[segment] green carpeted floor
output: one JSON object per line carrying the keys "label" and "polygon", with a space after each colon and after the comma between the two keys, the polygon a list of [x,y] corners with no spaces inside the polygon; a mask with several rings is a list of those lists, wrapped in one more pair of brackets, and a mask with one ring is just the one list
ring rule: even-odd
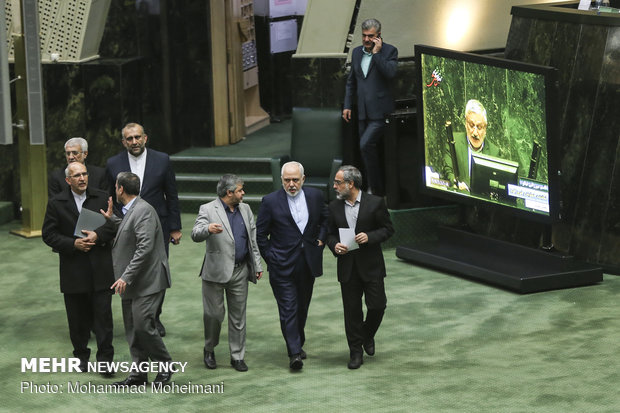
{"label": "green carpeted floor", "polygon": [[[62,297],[58,289],[58,257],[39,239],[24,239],[7,234],[17,223],[0,225],[2,287],[0,291],[1,411],[111,411],[318,412],[620,412],[620,398],[618,394],[620,354],[619,277],[607,276],[602,284],[584,288],[549,292],[522,296],[398,261],[393,250],[386,250],[388,310],[377,338],[377,354],[356,371],[347,370],[348,353],[343,328],[342,309],[333,256],[325,255],[324,276],[316,281],[307,329],[307,361],[302,373],[289,372],[284,342],[280,333],[276,306],[267,278],[251,286],[248,306],[247,373],[239,373],[230,368],[225,327],[217,350],[218,370],[206,370],[202,362],[202,311],[200,283],[197,274],[203,258],[203,244],[194,244],[188,236],[196,216],[183,214],[185,234],[181,244],[170,249],[173,284],[166,297],[163,318],[169,334],[164,340],[175,360],[189,363],[186,373],[173,376],[176,383],[224,384],[223,394],[67,394],[67,382],[101,384],[113,381],[91,373],[20,373],[21,357],[71,357],[71,352]],[[119,298],[114,297],[116,361],[129,360],[128,348],[123,333]],[[63,394],[33,394],[19,391],[23,382],[63,385]]]}

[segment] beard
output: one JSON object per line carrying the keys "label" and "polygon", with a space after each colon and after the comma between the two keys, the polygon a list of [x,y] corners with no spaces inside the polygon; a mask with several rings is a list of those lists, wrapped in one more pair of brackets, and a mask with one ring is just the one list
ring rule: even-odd
{"label": "beard", "polygon": [[301,187],[300,189],[295,191],[294,193],[290,192],[289,191],[287,187],[283,186],[283,187],[285,191],[289,196],[296,197],[301,191]]}
{"label": "beard", "polygon": [[348,199],[349,196],[351,191],[347,189],[344,189],[340,191],[336,191],[336,196],[338,200],[344,200]]}

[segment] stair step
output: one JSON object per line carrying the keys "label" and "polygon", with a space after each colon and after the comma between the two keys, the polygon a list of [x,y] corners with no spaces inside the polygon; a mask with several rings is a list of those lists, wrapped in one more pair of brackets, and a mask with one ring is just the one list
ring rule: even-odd
{"label": "stair step", "polygon": [[[221,175],[217,174],[198,174],[180,173],[176,175],[177,186],[179,193],[199,193],[207,191],[215,191],[216,187]],[[267,194],[273,190],[273,180],[271,175],[246,175],[242,177],[244,184],[244,189],[247,195]]]}
{"label": "stair step", "polygon": [[186,156],[172,155],[171,159],[173,163],[173,167],[176,173],[192,173],[221,175],[227,173],[233,173],[245,178],[244,175],[253,175],[260,174],[271,175],[271,165],[270,167],[271,158],[263,157],[232,157],[202,156]]}
{"label": "stair step", "polygon": [[[204,193],[197,192],[193,193],[179,193],[179,201],[181,212],[197,214],[201,205],[217,199],[217,195],[214,193]],[[263,195],[245,195],[243,201],[245,203],[249,205],[254,213],[257,214]]]}

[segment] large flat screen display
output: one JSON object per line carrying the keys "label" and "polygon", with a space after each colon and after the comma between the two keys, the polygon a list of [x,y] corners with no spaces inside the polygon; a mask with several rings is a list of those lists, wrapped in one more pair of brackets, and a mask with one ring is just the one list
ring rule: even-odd
{"label": "large flat screen display", "polygon": [[415,45],[417,69],[418,111],[418,123],[423,155],[423,192],[464,203],[477,203],[511,211],[516,215],[544,222],[551,222],[559,219],[557,152],[555,148],[556,121],[554,116],[557,96],[557,69],[492,57],[425,46]]}

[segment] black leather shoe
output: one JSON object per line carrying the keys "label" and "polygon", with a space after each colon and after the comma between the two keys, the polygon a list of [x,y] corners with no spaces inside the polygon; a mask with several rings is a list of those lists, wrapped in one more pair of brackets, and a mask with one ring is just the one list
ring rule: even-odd
{"label": "black leather shoe", "polygon": [[369,356],[373,356],[375,353],[375,343],[374,338],[372,338],[370,339],[364,343],[363,342],[363,347],[365,351]]}
{"label": "black leather shoe", "polygon": [[166,330],[161,321],[157,320],[156,321],[156,329],[158,330],[160,337],[165,337],[166,335]]}
{"label": "black leather shoe", "polygon": [[83,373],[88,371],[88,359],[84,359],[86,360],[81,360],[80,363],[79,368],[82,373],[83,371]]}
{"label": "black leather shoe", "polygon": [[292,356],[291,355],[289,365],[291,370],[301,370],[303,366],[303,362],[301,357],[300,354],[296,354]]}
{"label": "black leather shoe", "polygon": [[363,355],[360,353],[354,353],[350,355],[350,360],[347,366],[350,369],[358,369],[363,363]]}
{"label": "black leather shoe", "polygon": [[302,360],[303,360],[307,359],[307,355],[305,351],[302,349],[301,348],[300,356]]}
{"label": "black leather shoe", "polygon": [[156,377],[154,381],[154,383],[161,383],[165,384],[169,383],[173,374],[173,372],[159,372]]}
{"label": "black leather shoe", "polygon": [[125,379],[125,380],[112,383],[113,386],[134,386],[146,384],[147,382],[145,378],[135,377],[130,376]]}
{"label": "black leather shoe", "polygon": [[204,363],[207,369],[216,369],[217,366],[215,356],[213,351],[209,351],[203,350],[204,358]]}
{"label": "black leather shoe", "polygon": [[104,368],[99,371],[100,375],[104,378],[110,378],[114,377],[114,372],[107,370],[107,368]]}
{"label": "black leather shoe", "polygon": [[240,372],[243,372],[248,371],[248,367],[242,358],[242,360],[237,360],[231,359],[230,362],[232,367],[236,370]]}

